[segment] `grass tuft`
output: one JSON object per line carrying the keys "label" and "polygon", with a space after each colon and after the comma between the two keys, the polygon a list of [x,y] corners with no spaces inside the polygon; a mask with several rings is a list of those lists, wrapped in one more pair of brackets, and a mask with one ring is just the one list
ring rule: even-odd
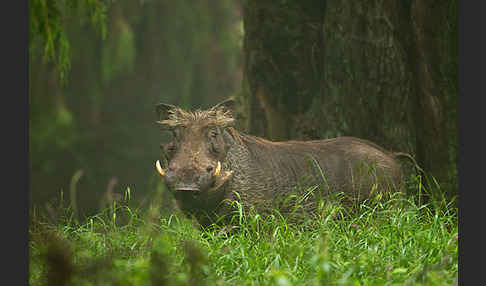
{"label": "grass tuft", "polygon": [[73,219],[68,209],[56,222],[37,216],[32,218],[29,231],[30,285],[284,285],[453,285],[458,269],[458,230],[457,209],[454,202],[436,198],[419,205],[417,196],[392,195],[386,199],[378,195],[348,208],[337,198],[317,203],[317,211],[304,219],[296,220],[273,209],[264,215],[235,203],[235,213],[231,219],[232,225],[212,225],[206,228],[197,226],[194,222],[178,213],[163,215],[148,214],[119,204],[113,204],[105,210],[81,223]]}

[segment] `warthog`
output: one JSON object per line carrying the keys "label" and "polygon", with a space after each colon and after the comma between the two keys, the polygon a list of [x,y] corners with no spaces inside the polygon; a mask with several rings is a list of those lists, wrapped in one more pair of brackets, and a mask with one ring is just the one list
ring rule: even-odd
{"label": "warthog", "polygon": [[[167,165],[162,168],[160,161],[156,160],[156,166],[175,198],[179,209],[186,213],[192,214],[203,224],[210,222],[209,218],[229,214],[231,207],[224,202],[238,201],[246,208],[252,205],[262,209],[275,205],[274,203],[290,195],[296,190],[301,190],[305,201],[315,201],[316,194],[325,194],[341,192],[354,199],[368,198],[372,191],[393,192],[400,189],[402,180],[401,167],[395,158],[398,153],[392,153],[368,141],[352,137],[341,137],[322,140],[274,142],[237,131],[233,126],[234,121],[233,100],[227,100],[207,110],[185,111],[175,106],[162,103],[156,106],[158,121],[164,128],[172,132],[173,138],[171,142],[161,146]],[[309,203],[310,208],[316,205]]]}

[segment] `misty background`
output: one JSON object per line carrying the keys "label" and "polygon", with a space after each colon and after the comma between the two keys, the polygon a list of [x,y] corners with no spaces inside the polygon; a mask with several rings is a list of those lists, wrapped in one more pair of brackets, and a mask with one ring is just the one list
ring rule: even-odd
{"label": "misty background", "polygon": [[[70,70],[61,82],[59,68],[55,62],[45,63],[42,48],[31,50],[29,78],[30,120],[30,203],[43,208],[47,202],[53,204],[59,200],[62,190],[65,201],[70,202],[70,183],[77,172],[79,177],[76,183],[76,199],[80,213],[86,215],[97,211],[103,198],[107,191],[123,195],[128,186],[131,191],[131,201],[140,202],[154,191],[161,177],[155,172],[154,163],[161,155],[159,146],[167,137],[156,124],[155,105],[160,102],[175,104],[187,108],[204,108],[228,97],[240,89],[241,76],[242,20],[240,7],[233,1],[129,1],[114,1],[106,11],[106,32],[101,31],[87,19],[83,22],[82,9],[70,11],[69,17],[63,18],[71,57]],[[101,33],[106,33],[104,40]]]}
{"label": "misty background", "polygon": [[[154,162],[161,157],[159,145],[169,139],[156,123],[155,105],[161,101],[189,109],[210,107],[231,96],[237,100],[238,128],[244,132],[274,140],[327,138],[346,135],[368,139],[392,151],[408,152],[414,156],[422,167],[439,181],[442,190],[449,198],[457,195],[457,1],[426,3],[419,1],[375,1],[363,0],[351,2],[334,0],[270,1],[191,1],[187,0],[169,1],[65,1],[31,0],[29,4],[29,162],[30,206],[40,211],[51,208],[61,200],[75,203],[79,216],[92,215],[114,200],[123,200],[128,187],[131,195],[129,204],[144,208],[162,189],[160,177],[155,171]],[[170,205],[169,198],[164,196],[164,204]]]}

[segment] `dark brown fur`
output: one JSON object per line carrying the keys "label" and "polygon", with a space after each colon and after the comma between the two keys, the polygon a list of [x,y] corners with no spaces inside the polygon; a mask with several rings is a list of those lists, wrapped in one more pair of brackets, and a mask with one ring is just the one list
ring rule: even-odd
{"label": "dark brown fur", "polygon": [[[186,112],[170,105],[162,104],[157,107],[159,122],[173,132],[174,140],[163,148],[168,164],[165,177],[168,187],[173,190],[180,209],[188,213],[195,214],[201,223],[206,222],[203,217],[206,214],[225,215],[230,214],[231,209],[225,202],[239,201],[244,207],[255,206],[259,209],[273,206],[293,193],[302,195],[305,191],[314,189],[308,200],[304,200],[308,209],[313,210],[317,192],[321,195],[340,192],[355,200],[367,199],[372,191],[383,192],[393,192],[400,189],[402,180],[401,169],[393,154],[371,142],[353,137],[342,137],[322,140],[274,142],[239,132],[231,126],[233,122],[231,115],[232,101],[226,101],[206,111]],[[210,176],[218,162],[221,161],[222,175],[215,179]],[[224,173],[228,175],[227,179],[222,179]]]}

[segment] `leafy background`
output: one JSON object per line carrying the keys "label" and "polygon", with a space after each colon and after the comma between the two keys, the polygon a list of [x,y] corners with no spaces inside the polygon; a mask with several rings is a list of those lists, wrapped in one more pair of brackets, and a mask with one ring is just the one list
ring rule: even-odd
{"label": "leafy background", "polygon": [[[30,203],[42,209],[60,198],[62,192],[66,201],[75,200],[81,215],[93,214],[99,207],[99,203],[107,193],[121,194],[130,186],[134,204],[139,204],[154,191],[157,184],[153,164],[160,155],[159,144],[167,139],[155,123],[155,103],[166,102],[188,108],[209,106],[232,95],[238,89],[241,76],[241,53],[242,35],[240,10],[237,2],[229,1],[93,1],[62,1],[32,0],[29,7],[30,29],[29,101],[30,105],[29,127],[30,169]],[[75,198],[70,196],[71,184],[77,173]]]}

